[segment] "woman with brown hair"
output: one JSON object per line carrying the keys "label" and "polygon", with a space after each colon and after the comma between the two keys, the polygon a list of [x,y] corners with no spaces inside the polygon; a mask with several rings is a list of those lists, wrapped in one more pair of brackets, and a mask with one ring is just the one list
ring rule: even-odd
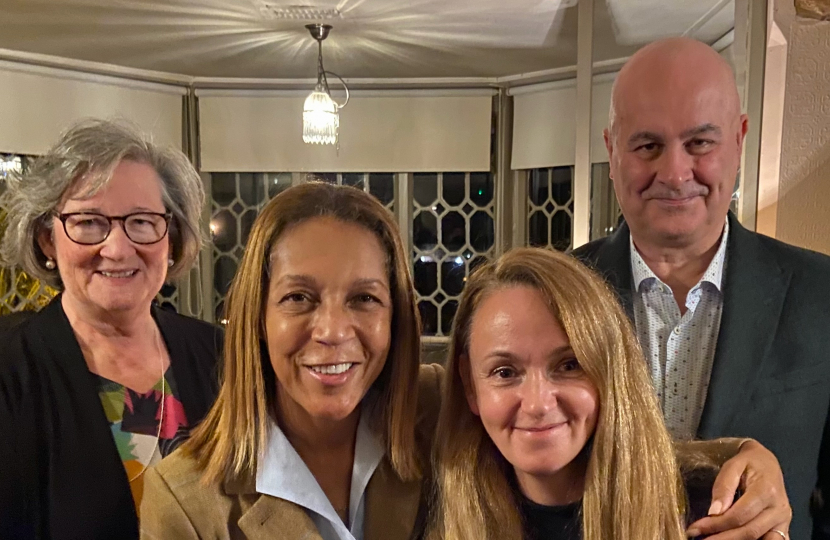
{"label": "woman with brown hair", "polygon": [[[627,316],[603,281],[574,258],[552,251],[524,247],[509,252],[498,260],[480,267],[469,279],[456,314],[447,369],[449,373],[435,441],[439,498],[432,534],[434,538],[458,539],[677,540],[686,539],[685,525],[706,515],[717,465],[718,442],[694,444],[709,456],[680,449],[678,458],[656,402],[646,366]],[[788,528],[789,518],[763,538],[780,538]]]}
{"label": "woman with brown hair", "polygon": [[[175,454],[147,473],[141,528],[144,538],[246,538],[405,539],[412,533],[421,495],[422,458],[428,455],[438,402],[438,371],[432,366],[419,370],[419,321],[407,256],[391,213],[371,196],[359,190],[311,182],[288,190],[269,201],[255,222],[228,298],[223,380],[218,400],[192,438]],[[416,430],[416,410],[419,393],[423,404],[421,416],[434,422]]]}
{"label": "woman with brown hair", "polygon": [[265,206],[252,228],[243,258],[226,303],[227,324],[224,354],[224,378],[217,401],[204,422],[182,448],[147,473],[141,528],[143,538],[256,538],[346,540],[404,540],[421,531],[426,506],[421,504],[423,478],[430,470],[428,459],[438,411],[441,367],[419,366],[420,328],[408,260],[391,213],[368,194],[351,188],[312,182],[286,190]]}

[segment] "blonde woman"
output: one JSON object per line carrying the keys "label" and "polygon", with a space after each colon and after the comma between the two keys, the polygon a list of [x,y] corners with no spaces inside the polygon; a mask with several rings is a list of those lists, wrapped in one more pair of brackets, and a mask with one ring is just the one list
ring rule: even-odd
{"label": "blonde woman", "polygon": [[147,474],[140,532],[144,538],[186,539],[271,538],[322,540],[404,540],[421,532],[424,511],[422,486],[438,411],[441,368],[419,365],[419,322],[408,260],[391,214],[366,192],[314,182],[289,189],[267,204],[254,224],[246,250],[226,304],[228,320],[224,353],[224,378],[217,403],[189,442]]}
{"label": "blonde woman", "polygon": [[[571,257],[551,251],[527,248],[511,251],[495,262],[484,265],[469,279],[455,318],[448,367],[448,376],[436,436],[438,501],[433,537],[460,539],[676,540],[686,539],[685,525],[706,515],[717,465],[717,446],[729,446],[736,441],[698,443],[696,448],[709,454],[698,457],[682,451],[680,461],[687,466],[683,476],[657,404],[641,353],[627,317],[601,279]],[[789,517],[763,538],[786,538]]]}
{"label": "blonde woman", "polygon": [[[140,528],[144,538],[296,538],[404,540],[414,529],[421,493],[422,456],[428,455],[438,404],[438,370],[424,367],[419,378],[419,321],[408,263],[392,214],[367,193],[351,188],[312,183],[289,189],[272,200],[257,217],[228,299],[223,383],[216,404],[185,446],[148,473]],[[416,431],[416,409],[419,392],[423,401],[420,414],[428,422]]]}

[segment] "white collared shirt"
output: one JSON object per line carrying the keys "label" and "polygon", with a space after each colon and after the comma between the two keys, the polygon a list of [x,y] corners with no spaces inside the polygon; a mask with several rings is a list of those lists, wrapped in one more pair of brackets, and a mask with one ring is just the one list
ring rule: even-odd
{"label": "white collared shirt", "polygon": [[689,439],[694,437],[699,426],[708,390],[723,308],[722,288],[729,228],[727,220],[721,239],[720,246],[702,278],[688,293],[686,299],[686,313],[682,315],[670,287],[660,280],[646,264],[630,238],[630,259],[634,284],[633,297],[635,324],[639,340],[649,366],[656,392],[669,432],[676,438]]}
{"label": "white collared shirt", "polygon": [[276,423],[272,421],[266,450],[257,467],[256,492],[290,501],[304,508],[324,540],[363,540],[365,491],[371,477],[385,454],[385,450],[379,439],[370,429],[368,415],[365,407],[358,424],[349,505],[349,528],[343,522],[309,469]]}

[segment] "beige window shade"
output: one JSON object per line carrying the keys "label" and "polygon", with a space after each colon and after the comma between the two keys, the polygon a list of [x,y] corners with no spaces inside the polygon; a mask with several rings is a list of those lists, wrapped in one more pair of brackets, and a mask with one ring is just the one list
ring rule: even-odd
{"label": "beige window shade", "polygon": [[202,170],[211,172],[270,171],[312,172],[317,171],[353,172],[490,171],[491,97],[490,91],[456,95],[417,94],[412,92],[396,95],[390,92],[354,96],[340,114],[340,147],[304,144],[302,140],[302,110],[305,94],[288,95],[256,93],[218,95],[205,90],[199,94],[201,156]]}
{"label": "beige window shade", "polygon": [[[510,92],[514,97],[514,108],[512,166],[514,170],[573,165],[575,161],[576,111],[576,86],[573,80],[516,88]],[[591,162],[604,162],[608,160],[602,133],[607,124],[613,80],[608,76],[595,77],[592,98]]]}
{"label": "beige window shade", "polygon": [[111,77],[89,75],[51,68],[44,68],[0,61],[0,116],[3,120],[0,132],[0,152],[41,155],[56,142],[61,132],[77,120],[89,117],[127,119],[149,134],[159,143],[182,147],[182,97],[186,91],[183,87],[139,82]]}

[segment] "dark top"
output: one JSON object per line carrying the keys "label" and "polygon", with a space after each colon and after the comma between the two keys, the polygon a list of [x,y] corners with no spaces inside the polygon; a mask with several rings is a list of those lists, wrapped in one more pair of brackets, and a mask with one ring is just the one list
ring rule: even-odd
{"label": "dark top", "polygon": [[[830,348],[830,257],[795,247],[745,229],[730,212],[724,284],[724,305],[710,381],[697,438],[750,437],[757,440],[775,454],[780,462],[793,515],[790,536],[797,539],[830,540]],[[632,319],[632,279],[629,248],[629,228],[624,224],[613,236],[592,242],[574,251],[574,255],[596,268],[616,291]],[[813,498],[811,524],[811,493]]]}
{"label": "dark top", "polygon": [[582,540],[581,519],[581,502],[558,506],[546,506],[535,503],[522,496],[521,511],[525,525],[525,531],[524,536],[526,540]]}
{"label": "dark top", "polygon": [[[0,353],[0,538],[69,540],[122,539],[138,538],[136,513],[126,475],[98,394],[97,377],[88,370],[79,345],[58,297],[43,310],[8,329],[0,330],[2,349]],[[171,363],[187,418],[193,426],[202,419],[214,401],[218,387],[217,361],[222,342],[221,330],[209,324],[154,307],[151,312],[159,327],[170,355]]]}
{"label": "dark top", "polygon": [[[566,505],[556,506],[546,506],[535,503],[519,494],[522,517],[525,524],[525,540],[582,540],[581,516],[581,501]],[[689,506],[689,510],[686,520],[686,526],[706,516],[710,503],[712,486],[717,473],[710,469],[685,472],[684,478]]]}

